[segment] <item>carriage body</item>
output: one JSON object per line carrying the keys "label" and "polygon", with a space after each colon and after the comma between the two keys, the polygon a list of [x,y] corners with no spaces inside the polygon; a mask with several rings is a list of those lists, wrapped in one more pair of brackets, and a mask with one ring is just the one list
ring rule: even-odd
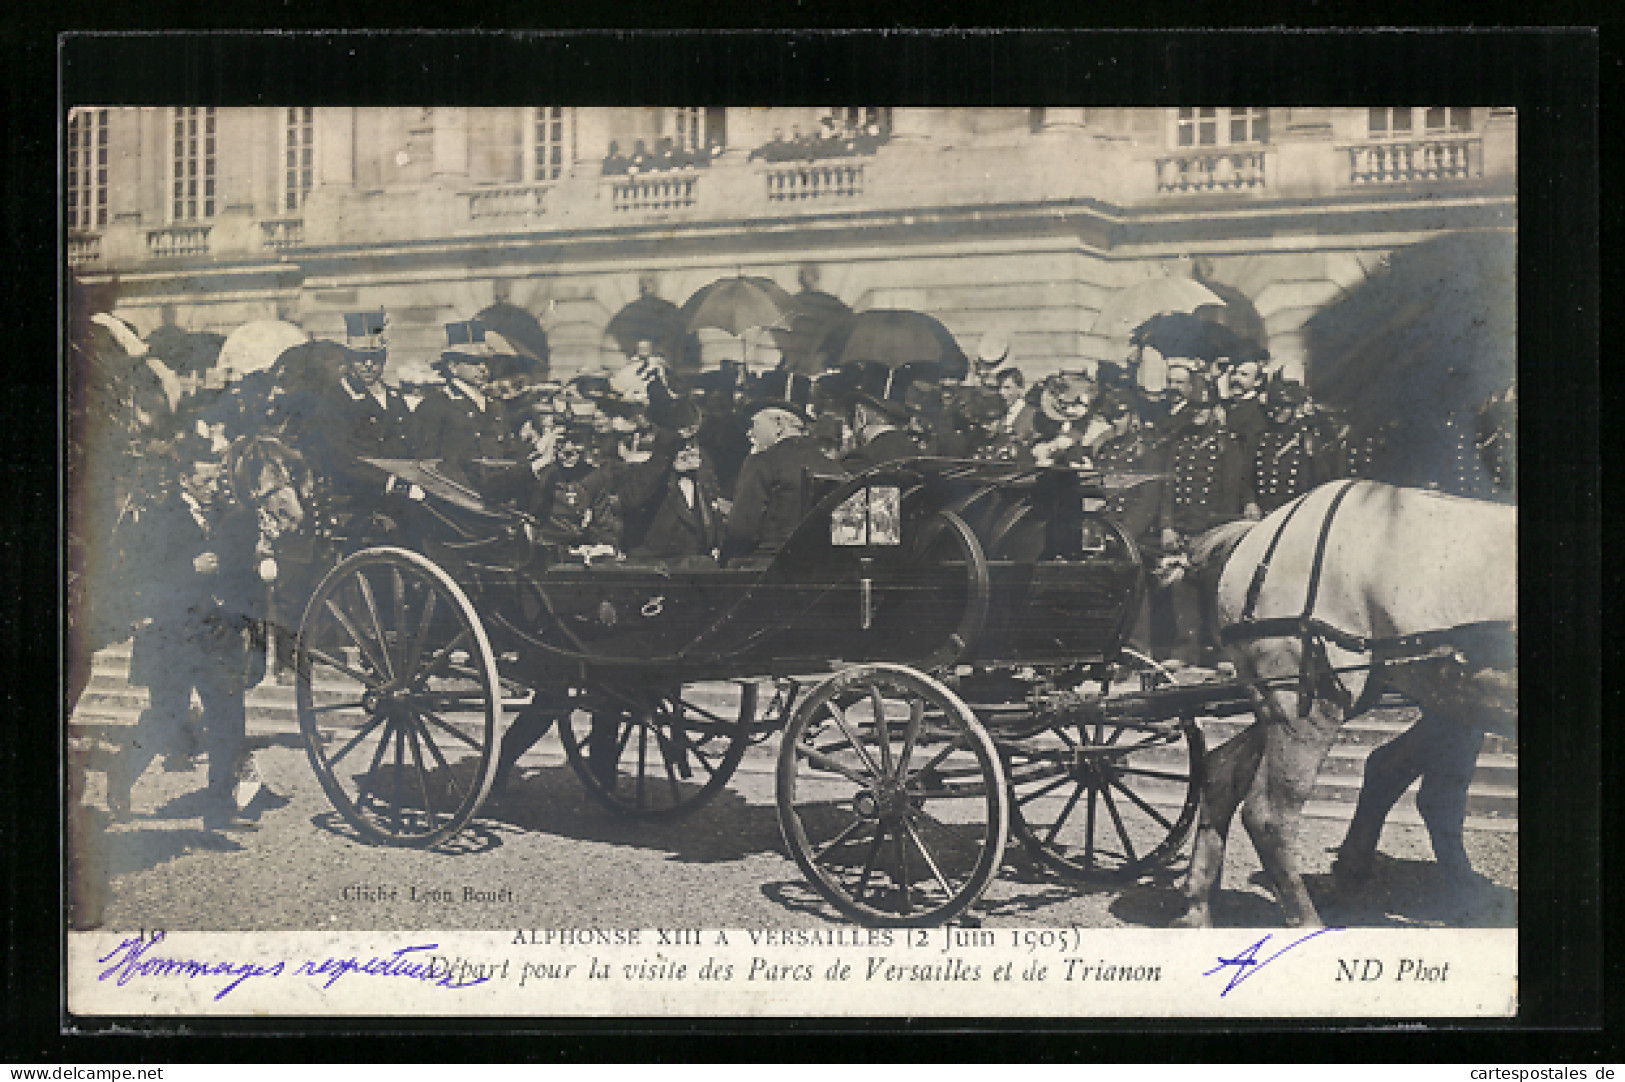
{"label": "carriage body", "polygon": [[919,457],[880,465],[855,478],[806,477],[803,522],[771,560],[720,567],[709,561],[591,560],[538,534],[536,522],[443,477],[430,462],[376,461],[404,490],[423,489],[381,546],[359,536],[307,604],[298,639],[300,723],[316,774],[346,820],[371,841],[426,847],[454,838],[486,801],[515,730],[539,734],[555,723],[566,758],[590,793],[616,811],[647,818],[685,815],[725,787],[749,746],[778,735],[777,800],[787,845],[810,879],[842,912],[870,924],[935,924],[962,913],[992,881],[1011,832],[1062,872],[1136,874],[1177,851],[1193,820],[1203,744],[1191,716],[1108,719],[1101,702],[1150,687],[1124,644],[1145,587],[1135,543],[1101,511],[1111,494],[1091,471]]}
{"label": "carriage body", "polygon": [[1104,502],[1097,478],[1077,470],[1022,471],[1005,465],[916,458],[883,466],[852,479],[812,478],[804,522],[770,562],[721,567],[696,562],[562,559],[559,547],[525,543],[514,517],[487,507],[450,512],[462,536],[426,539],[421,548],[463,585],[486,620],[505,670],[528,686],[578,682],[584,670],[600,680],[618,673],[678,672],[687,681],[820,672],[842,663],[889,661],[933,669],[949,664],[992,666],[1106,663],[1115,659],[1141,591],[1140,560],[1131,540],[1089,504]]}

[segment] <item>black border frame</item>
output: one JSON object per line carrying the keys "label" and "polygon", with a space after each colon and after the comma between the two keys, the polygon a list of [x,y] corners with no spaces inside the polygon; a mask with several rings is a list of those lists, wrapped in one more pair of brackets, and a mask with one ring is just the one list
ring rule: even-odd
{"label": "black border frame", "polygon": [[[14,319],[10,394],[0,397],[6,531],[0,588],[19,617],[0,624],[14,722],[0,745],[5,939],[6,1058],[47,1062],[143,1061],[489,1059],[501,1048],[523,1059],[785,1059],[785,1037],[803,1059],[1345,1059],[1325,1037],[1371,1045],[1358,1056],[1442,1061],[1543,1060],[1618,1056],[1617,1034],[1601,1033],[1604,974],[1617,984],[1618,962],[1603,955],[1603,777],[1619,777],[1617,741],[1604,748],[1599,723],[1559,729],[1558,723],[1602,716],[1599,414],[1601,79],[1617,90],[1618,53],[1589,31],[1349,33],[1161,31],[1078,36],[1067,31],[853,34],[798,30],[555,36],[360,34],[71,37],[14,31],[5,142],[5,206],[55,209],[56,130],[69,102],[396,104],[499,104],[522,98],[584,104],[803,103],[839,98],[910,104],[1179,104],[1198,100],[1337,105],[1456,101],[1519,107],[1519,290],[1523,428],[1521,658],[1525,715],[1554,723],[1523,726],[1520,753],[1520,1017],[1516,1023],[1085,1020],[579,1020],[221,1019],[74,1023],[58,1015],[58,836],[41,810],[60,807],[56,784],[58,698],[44,681],[18,678],[47,671],[60,598],[41,568],[58,549],[57,433],[56,330],[57,253],[54,214],[9,215],[5,288]],[[649,14],[636,5],[595,13],[597,23]],[[285,26],[320,13],[274,7]],[[133,6],[98,14],[134,27]],[[430,25],[456,13],[407,10]],[[1618,822],[1618,796],[1609,789],[1607,822]],[[174,1034],[190,1035],[133,1042],[125,1034]],[[1618,205],[1608,204],[1610,235],[1617,235]],[[64,98],[56,100],[58,47]]]}

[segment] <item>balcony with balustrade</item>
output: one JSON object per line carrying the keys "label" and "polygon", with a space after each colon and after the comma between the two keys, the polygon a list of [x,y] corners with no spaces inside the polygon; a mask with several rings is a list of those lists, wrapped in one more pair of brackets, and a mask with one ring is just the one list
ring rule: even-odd
{"label": "balcony with balustrade", "polygon": [[1441,134],[1427,137],[1343,145],[1338,149],[1346,156],[1348,184],[1355,186],[1392,185],[1464,181],[1483,176],[1483,138],[1473,134]]}
{"label": "balcony with balustrade", "polygon": [[178,223],[172,225],[147,231],[147,254],[154,259],[168,259],[201,256],[210,253],[210,224]]}
{"label": "balcony with balustrade", "polygon": [[762,171],[767,201],[771,205],[813,201],[834,202],[850,200],[863,194],[867,163],[832,161],[773,166]]}
{"label": "balcony with balustrade", "polygon": [[1181,195],[1211,193],[1243,193],[1264,192],[1268,186],[1268,150],[1261,147],[1193,151],[1161,156],[1154,160],[1157,195]]}
{"label": "balcony with balustrade", "polygon": [[600,183],[599,195],[608,202],[612,216],[618,219],[663,216],[674,212],[691,210],[696,205],[696,192],[702,178],[698,169],[624,176],[606,177]]}
{"label": "balcony with balustrade", "polygon": [[498,185],[471,189],[462,193],[467,202],[468,217],[471,221],[536,218],[546,211],[546,200],[549,184],[519,184],[515,185]]}
{"label": "balcony with balustrade", "polygon": [[274,251],[286,251],[300,247],[304,244],[304,221],[300,218],[261,219],[260,224],[265,248]]}

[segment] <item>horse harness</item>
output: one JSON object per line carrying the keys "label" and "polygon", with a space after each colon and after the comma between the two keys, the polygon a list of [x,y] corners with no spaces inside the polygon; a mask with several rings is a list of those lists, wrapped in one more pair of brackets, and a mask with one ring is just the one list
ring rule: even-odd
{"label": "horse harness", "polygon": [[1346,498],[1361,479],[1345,481],[1327,508],[1318,535],[1302,614],[1295,617],[1256,618],[1255,613],[1273,558],[1289,524],[1308,500],[1307,494],[1294,502],[1276,529],[1250,581],[1239,620],[1220,630],[1220,641],[1225,644],[1268,638],[1298,637],[1300,644],[1300,668],[1298,678],[1298,716],[1307,717],[1323,681],[1331,682],[1334,697],[1351,716],[1371,708],[1385,684],[1380,679],[1368,679],[1357,702],[1352,698],[1337,673],[1351,670],[1333,668],[1326,654],[1327,641],[1353,654],[1393,653],[1393,657],[1359,666],[1375,677],[1384,666],[1448,660],[1467,668],[1470,659],[1488,668],[1515,668],[1516,657],[1489,644],[1505,623],[1493,621],[1387,637],[1362,636],[1342,629],[1314,615],[1333,521]]}

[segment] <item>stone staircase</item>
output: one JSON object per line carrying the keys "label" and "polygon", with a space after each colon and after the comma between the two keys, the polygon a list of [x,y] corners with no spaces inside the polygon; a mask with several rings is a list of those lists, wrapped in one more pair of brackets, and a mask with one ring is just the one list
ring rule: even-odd
{"label": "stone staircase", "polygon": [[[1324,763],[1305,814],[1315,817],[1347,820],[1353,813],[1368,752],[1407,729],[1414,709],[1398,698],[1389,698],[1376,709],[1346,725]],[[78,741],[104,745],[116,742],[118,729],[133,724],[147,703],[147,690],[126,683],[130,645],[123,642],[96,654],[90,683],[70,721],[70,734]],[[1517,760],[1515,743],[1493,735],[1486,740],[1468,796],[1468,829],[1515,832],[1517,819]],[[248,733],[251,744],[299,746],[294,687],[268,679],[248,694]],[[770,740],[751,747],[739,769],[744,773],[762,775],[770,786],[778,742]],[[1245,727],[1246,718],[1233,717],[1200,721],[1209,748],[1216,746]],[[1391,822],[1419,825],[1414,784],[1388,817]],[[563,759],[554,731],[532,753],[548,760]]]}

